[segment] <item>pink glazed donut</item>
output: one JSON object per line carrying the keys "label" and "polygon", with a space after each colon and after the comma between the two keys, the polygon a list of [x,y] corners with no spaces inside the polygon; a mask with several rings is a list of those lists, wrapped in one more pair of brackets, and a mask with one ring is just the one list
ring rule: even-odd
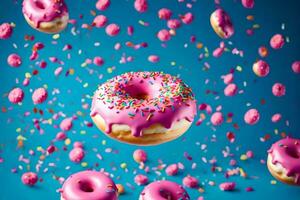
{"label": "pink glazed donut", "polygon": [[180,79],[171,75],[158,72],[130,72],[115,77],[100,85],[93,98],[91,110],[91,116],[98,128],[109,136],[117,140],[131,144],[142,145],[153,145],[162,143],[176,139],[187,131],[191,124],[196,113],[196,103],[191,89]]}
{"label": "pink glazed donut", "polygon": [[189,200],[190,198],[188,194],[181,185],[178,184],[173,182],[164,180],[165,181],[157,181],[150,184],[146,186],[139,196],[139,200]]}
{"label": "pink glazed donut", "polygon": [[61,190],[61,200],[117,200],[117,188],[115,184],[112,179],[103,173],[95,171],[81,171],[70,176],[64,183]]}
{"label": "pink glazed donut", "polygon": [[222,9],[217,9],[211,14],[210,18],[210,22],[212,27],[216,33],[219,37],[227,39],[231,37],[234,33],[234,27],[231,20],[230,16]]}
{"label": "pink glazed donut", "polygon": [[267,165],[270,172],[274,177],[283,182],[288,184],[300,186],[300,140],[298,139],[288,138],[289,137],[282,139],[273,144],[271,148],[268,152],[268,158]]}
{"label": "pink glazed donut", "polygon": [[49,33],[57,33],[63,30],[67,25],[69,17],[68,10],[66,5],[63,0],[24,0],[23,3],[23,13],[26,20],[30,26],[42,32]]}

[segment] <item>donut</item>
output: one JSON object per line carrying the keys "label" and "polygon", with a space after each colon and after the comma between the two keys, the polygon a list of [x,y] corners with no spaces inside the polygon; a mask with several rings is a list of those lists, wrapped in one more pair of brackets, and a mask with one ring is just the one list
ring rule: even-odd
{"label": "donut", "polygon": [[67,25],[69,17],[68,10],[66,5],[63,0],[24,0],[23,3],[23,8],[22,10],[25,18],[28,24],[33,28],[46,33],[57,33],[63,30]]}
{"label": "donut", "polygon": [[115,77],[102,84],[94,94],[91,109],[91,117],[98,128],[110,137],[125,143],[140,145],[154,145],[170,141],[176,139],[188,130],[196,114],[196,102],[191,89],[179,78],[159,72],[129,72]]}
{"label": "donut", "polygon": [[283,182],[288,184],[300,186],[300,140],[287,137],[287,138],[282,139],[273,144],[268,153],[267,165],[270,172],[275,178]]}
{"label": "donut", "polygon": [[190,198],[188,194],[182,186],[176,183],[170,181],[162,180],[164,181],[159,181],[153,182],[145,187],[143,191],[140,193],[139,200],[185,200],[189,200]]}
{"label": "donut", "polygon": [[60,189],[61,195],[61,200],[117,200],[117,188],[115,184],[112,179],[105,174],[100,172],[94,171],[90,171],[82,171],[74,174],[69,177],[64,183],[61,190]]}
{"label": "donut", "polygon": [[210,17],[210,22],[212,27],[218,36],[222,38],[227,39],[231,37],[234,33],[234,28],[230,17],[224,10],[219,8],[212,13]]}

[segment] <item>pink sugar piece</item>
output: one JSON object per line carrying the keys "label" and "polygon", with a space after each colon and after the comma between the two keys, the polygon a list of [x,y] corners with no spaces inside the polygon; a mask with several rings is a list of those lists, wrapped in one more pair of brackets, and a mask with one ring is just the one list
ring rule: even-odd
{"label": "pink sugar piece", "polygon": [[166,20],[170,19],[172,15],[172,11],[166,8],[163,8],[158,11],[158,15],[159,19]]}
{"label": "pink sugar piece", "polygon": [[184,157],[189,160],[192,160],[192,156],[191,156],[186,152],[184,152]]}
{"label": "pink sugar piece", "polygon": [[144,175],[140,174],[139,174],[135,176],[134,181],[137,185],[146,185],[148,182],[148,177]]}
{"label": "pink sugar piece", "polygon": [[99,28],[103,27],[107,24],[108,20],[106,16],[103,15],[99,15],[95,17],[93,21],[92,26]]}
{"label": "pink sugar piece", "polygon": [[32,95],[32,99],[34,104],[40,104],[44,102],[44,100],[45,102],[48,96],[47,90],[44,88],[39,88],[35,90]]}
{"label": "pink sugar piece", "polygon": [[148,9],[148,4],[147,0],[135,0],[134,4],[134,8],[139,12],[142,13],[147,11]]}
{"label": "pink sugar piece", "polygon": [[36,184],[38,180],[38,177],[36,173],[32,172],[27,172],[23,174],[21,178],[21,179],[23,183],[24,184],[30,186],[32,186]]}
{"label": "pink sugar piece", "polygon": [[23,101],[24,97],[24,93],[22,89],[20,88],[15,88],[13,89],[9,92],[8,97],[9,101],[14,104],[21,103]]}
{"label": "pink sugar piece", "polygon": [[103,11],[107,9],[110,5],[110,0],[98,0],[96,4],[96,8],[101,11]]}
{"label": "pink sugar piece", "polygon": [[6,39],[10,38],[13,33],[13,27],[8,23],[2,23],[0,26],[0,39]]}
{"label": "pink sugar piece", "polygon": [[67,131],[71,130],[72,126],[73,128],[73,122],[72,124],[73,119],[71,118],[67,118],[63,120],[60,124],[60,129],[63,131]]}
{"label": "pink sugar piece", "polygon": [[7,63],[12,67],[18,67],[22,64],[22,60],[20,56],[18,54],[14,53],[12,54],[10,54],[7,59]]}
{"label": "pink sugar piece", "polygon": [[85,154],[84,150],[82,148],[76,147],[77,148],[73,148],[70,152],[69,155],[69,159],[73,162],[77,163],[82,162],[80,161],[84,158]]}
{"label": "pink sugar piece", "polygon": [[32,61],[37,59],[39,55],[37,51],[32,51],[32,54],[31,54],[29,59]]}
{"label": "pink sugar piece", "polygon": [[194,177],[187,175],[189,176],[184,177],[182,182],[184,186],[191,188],[195,188],[198,187],[199,183],[198,179]]}
{"label": "pink sugar piece", "polygon": [[172,164],[168,166],[167,167],[165,171],[168,176],[174,176],[178,173],[179,169],[177,164]]}
{"label": "pink sugar piece", "polygon": [[236,184],[233,182],[223,182],[225,183],[221,183],[219,186],[220,190],[225,191],[233,191],[235,188]]}
{"label": "pink sugar piece", "polygon": [[247,191],[245,192],[251,192],[255,190],[251,187],[247,187],[245,190]]}

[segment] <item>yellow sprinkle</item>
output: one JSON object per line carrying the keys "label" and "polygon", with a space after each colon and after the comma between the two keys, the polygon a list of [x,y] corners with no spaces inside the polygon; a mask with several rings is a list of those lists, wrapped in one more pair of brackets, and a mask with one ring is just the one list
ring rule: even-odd
{"label": "yellow sprinkle", "polygon": [[25,78],[31,78],[31,74],[28,72],[25,73]]}
{"label": "yellow sprinkle", "polygon": [[242,161],[247,160],[247,156],[244,154],[243,153],[240,157],[240,160],[244,160]]}
{"label": "yellow sprinkle", "polygon": [[69,73],[70,75],[74,75],[75,71],[72,67],[70,70],[69,68]]}
{"label": "yellow sprinkle", "polygon": [[77,111],[77,115],[82,116],[83,116],[83,113],[81,111]]}
{"label": "yellow sprinkle", "polygon": [[253,15],[249,15],[245,18],[247,18],[247,20],[252,21],[254,20],[254,16]]}
{"label": "yellow sprinkle", "polygon": [[236,67],[237,71],[242,72],[242,67],[240,66],[238,66]]}
{"label": "yellow sprinkle", "polygon": [[44,149],[40,146],[38,146],[37,149],[37,151],[42,151]]}
{"label": "yellow sprinkle", "polygon": [[21,141],[26,140],[28,140],[26,138],[21,135],[18,135],[17,138],[17,140],[23,140]]}
{"label": "yellow sprinkle", "polygon": [[86,132],[85,130],[81,130],[80,133],[81,134],[83,135],[87,133]]}
{"label": "yellow sprinkle", "polygon": [[125,191],[124,187],[122,187],[124,186],[120,184],[116,184],[117,190],[118,188],[118,193],[119,195],[124,193]]}
{"label": "yellow sprinkle", "polygon": [[102,140],[102,145],[106,145],[106,140]]}
{"label": "yellow sprinkle", "polygon": [[81,165],[83,167],[87,167],[88,165],[88,163],[86,162],[82,162]]}
{"label": "yellow sprinkle", "polygon": [[260,28],[260,25],[259,24],[255,24],[254,23],[253,28],[256,29]]}
{"label": "yellow sprinkle", "polygon": [[51,118],[47,120],[49,125],[52,125],[53,120]]}
{"label": "yellow sprinkle", "polygon": [[274,132],[276,135],[279,133],[278,129],[275,129]]}
{"label": "yellow sprinkle", "polygon": [[54,39],[55,39],[55,40],[60,38],[60,35],[59,34],[55,34],[51,37]]}
{"label": "yellow sprinkle", "polygon": [[271,180],[270,184],[271,183],[273,185],[277,184],[277,181],[275,180]]}
{"label": "yellow sprinkle", "polygon": [[107,67],[107,72],[109,73],[113,73],[111,72],[113,71],[111,67],[109,67],[108,69]]}
{"label": "yellow sprinkle", "polygon": [[65,141],[65,145],[70,145],[71,143],[71,141],[68,137]]}
{"label": "yellow sprinkle", "polygon": [[84,88],[88,87],[88,83],[85,83],[83,86]]}
{"label": "yellow sprinkle", "polygon": [[168,32],[170,32],[170,34],[174,36],[175,34],[176,36],[176,32],[175,29],[172,29]]}
{"label": "yellow sprinkle", "polygon": [[18,128],[17,127],[16,132],[20,133],[18,132],[21,132],[21,128]]}
{"label": "yellow sprinkle", "polygon": [[201,49],[203,46],[203,44],[201,43],[197,43],[196,46],[196,48]]}
{"label": "yellow sprinkle", "polygon": [[81,67],[86,67],[87,66],[87,62],[86,64],[85,62],[81,64]]}
{"label": "yellow sprinkle", "polygon": [[125,163],[121,163],[120,167],[123,169],[127,168],[127,164]]}
{"label": "yellow sprinkle", "polygon": [[176,64],[175,60],[174,62],[173,60],[171,63],[172,66],[175,66]]}

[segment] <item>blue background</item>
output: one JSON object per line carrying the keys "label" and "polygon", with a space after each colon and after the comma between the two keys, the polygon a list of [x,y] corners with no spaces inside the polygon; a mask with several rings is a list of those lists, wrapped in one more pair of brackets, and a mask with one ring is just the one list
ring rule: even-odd
{"label": "blue background", "polygon": [[[300,58],[300,37],[299,4],[292,0],[273,0],[257,1],[254,9],[244,9],[239,1],[227,0],[221,2],[221,6],[229,13],[235,26],[236,33],[230,40],[234,45],[225,44],[230,49],[236,47],[244,51],[244,58],[228,53],[217,59],[211,55],[221,40],[213,31],[209,23],[209,15],[217,6],[210,0],[198,0],[190,10],[185,3],[179,3],[175,0],[149,0],[149,11],[143,14],[136,12],[133,7],[133,1],[113,0],[108,10],[101,12],[95,9],[95,1],[86,0],[76,1],[67,0],[71,19],[78,19],[76,27],[77,36],[71,34],[72,24],[61,34],[56,44],[52,44],[52,36],[38,32],[29,27],[23,18],[20,1],[2,0],[0,8],[0,22],[15,22],[14,33],[10,39],[0,41],[1,85],[1,107],[9,110],[0,114],[0,146],[1,150],[0,157],[5,160],[0,165],[0,199],[59,199],[59,195],[56,191],[61,185],[52,176],[67,177],[74,172],[91,168],[99,170],[103,168],[113,174],[115,182],[123,184],[127,192],[119,198],[125,200],[137,199],[142,187],[133,182],[135,172],[144,173],[132,159],[132,153],[137,147],[124,144],[111,140],[98,131],[96,127],[89,128],[84,125],[84,121],[91,121],[88,110],[82,109],[82,102],[91,103],[90,97],[97,86],[109,78],[127,71],[162,71],[180,76],[193,90],[199,103],[208,103],[215,109],[217,105],[222,105],[223,114],[234,112],[233,122],[239,125],[238,131],[233,127],[233,123],[225,123],[213,130],[207,119],[201,126],[193,125],[183,137],[169,143],[151,147],[143,147],[148,153],[149,160],[146,165],[152,167],[157,166],[159,158],[165,164],[182,162],[186,167],[178,176],[166,178],[181,183],[182,178],[188,174],[198,177],[205,191],[202,195],[195,189],[186,189],[193,200],[203,195],[206,199],[263,199],[267,198],[278,199],[299,199],[300,191],[299,187],[288,186],[279,182],[273,185],[269,182],[274,179],[269,173],[265,164],[260,163],[260,159],[266,159],[268,149],[272,143],[280,139],[282,132],[299,138],[300,76],[292,72],[291,67],[292,62]],[[83,141],[87,154],[84,160],[89,166],[85,168],[69,161],[68,154],[72,144],[63,151],[63,142],[54,143],[59,150],[46,158],[38,175],[44,180],[31,188],[22,184],[20,180],[21,174],[29,169],[33,171],[41,153],[36,150],[39,145],[46,149],[59,130],[52,125],[59,125],[61,118],[51,125],[41,124],[46,134],[40,135],[33,126],[33,119],[49,119],[53,115],[47,111],[51,108],[56,112],[60,111],[70,117],[80,111],[84,114],[74,121],[74,127],[68,135],[72,142]],[[163,7],[171,8],[174,17],[189,11],[195,15],[195,21],[190,25],[184,25],[177,31],[177,35],[167,42],[167,48],[161,47],[161,43],[156,37],[156,31],[166,27],[165,21],[157,19],[157,11]],[[269,56],[265,59],[271,66],[271,73],[266,78],[258,78],[252,71],[252,63],[259,58],[257,48],[262,45],[269,47],[269,38],[276,33],[281,33],[291,40],[282,49],[276,51],[269,48]],[[104,13],[110,21],[121,25],[121,33],[116,37],[108,37],[102,28],[89,30],[80,28],[82,23],[91,23],[93,18],[89,10],[95,10],[97,14]],[[235,83],[245,92],[234,97],[225,97],[223,93],[224,85],[220,77],[239,65],[243,68],[241,72],[235,71]],[[248,175],[247,180],[237,175],[226,179],[223,172],[230,168],[229,163],[230,158],[223,158],[222,151],[228,145],[239,165]],[[56,96],[57,100],[51,105],[46,103],[36,106],[31,103],[31,90],[44,85],[48,86],[49,100]],[[45,46],[39,53],[38,61],[45,60],[49,63],[46,69],[40,69],[34,61],[29,61],[32,45],[38,41],[44,42]],[[25,98],[22,105],[12,105],[7,99],[7,93],[17,85],[25,90]],[[243,115],[250,107],[257,108],[262,115],[258,124],[253,126],[246,125],[243,120]],[[210,56],[199,62],[198,56],[204,49],[198,49],[189,41],[190,35],[195,35],[198,42],[202,42],[209,50]],[[278,98],[272,95],[271,88],[276,81],[286,84],[287,90],[285,97]],[[18,68],[8,67],[6,60],[8,55],[15,52],[22,56],[23,64]],[[100,67],[92,65],[81,67],[86,58],[92,58],[101,55],[105,60],[104,66]],[[224,181],[235,181],[238,188],[233,192],[221,192],[217,185]],[[52,73],[60,65],[49,61],[50,56],[55,56],[64,62],[64,71],[58,78]],[[211,165],[201,161],[202,156],[208,159],[215,157],[217,161],[217,166],[222,167],[222,172],[210,172]],[[32,77],[30,85],[26,88],[21,85],[26,72],[31,72],[35,69],[39,70],[39,74]],[[149,47],[135,50],[124,45],[127,40],[135,43],[148,42]],[[248,150],[253,150],[255,157],[246,161],[240,161],[239,157]],[[134,61],[120,65],[119,60],[123,53],[134,57]],[[245,30],[255,23],[260,25],[252,37],[246,35]],[[270,121],[271,116],[279,111],[284,117],[279,123],[275,124]],[[153,53],[160,56],[160,62],[155,64],[149,63],[146,58]],[[22,149],[17,148],[16,138],[19,134],[27,138]],[[226,137],[226,131],[233,131],[236,136],[235,143],[230,143]],[[135,26],[135,34],[131,37],[126,34],[126,28],[129,24]],[[166,177],[165,172],[159,177],[152,171],[148,174],[150,181]],[[17,160],[21,154],[30,159],[30,165]],[[70,51],[62,51],[64,44],[71,44],[74,48]],[[25,34],[36,36],[34,41],[24,41]],[[34,107],[44,110],[44,115],[32,113]],[[118,52],[112,48],[119,41],[123,46]],[[264,142],[259,141],[267,133],[271,135],[271,139]],[[74,75],[65,76],[66,71],[72,67],[75,71]],[[119,167],[124,161],[127,165],[128,173]],[[139,24],[138,20],[149,22],[150,26],[146,27]],[[186,151],[194,160],[188,161],[183,155]],[[205,61],[212,67],[205,72],[203,68]],[[61,93],[55,96],[50,93],[57,87]],[[245,20],[247,15],[254,15],[254,22]],[[197,143],[208,145],[205,151],[201,150]],[[100,161],[96,156],[95,149],[104,157]],[[255,192],[246,192],[245,188],[250,186],[254,188]],[[28,154],[30,148],[36,151],[35,157]],[[113,153],[106,153],[105,148],[113,148]],[[190,169],[193,162],[197,163],[197,169]],[[16,174],[11,173],[11,168],[19,168]],[[27,117],[22,116],[27,110],[32,114]],[[207,181],[214,181],[216,186],[209,186]],[[107,68],[115,67],[112,73],[108,73]],[[47,163],[55,163],[57,167],[49,167]],[[206,94],[207,89],[218,93]],[[134,190],[127,187],[126,183],[133,185]],[[102,44],[98,47],[94,46],[95,41]],[[281,29],[281,23],[285,23],[285,30]],[[260,104],[262,99],[266,101],[265,105]],[[72,59],[66,59],[69,52]],[[210,80],[208,84],[204,84],[206,79]],[[243,82],[247,82],[247,86],[243,87]],[[212,137],[216,137],[216,141],[212,142]],[[89,87],[82,87],[87,82]],[[284,121],[289,120],[289,127]],[[106,146],[101,142],[106,139]],[[12,44],[18,45],[16,50]],[[275,128],[280,134],[274,133]],[[16,78],[21,82],[16,84]],[[42,173],[48,167],[48,172]],[[97,78],[102,74],[103,79]],[[20,133],[15,130],[21,128]],[[86,134],[79,133],[86,130]],[[80,78],[81,83],[75,79]],[[188,47],[184,48],[186,42]],[[23,46],[28,43],[28,47]]]}

